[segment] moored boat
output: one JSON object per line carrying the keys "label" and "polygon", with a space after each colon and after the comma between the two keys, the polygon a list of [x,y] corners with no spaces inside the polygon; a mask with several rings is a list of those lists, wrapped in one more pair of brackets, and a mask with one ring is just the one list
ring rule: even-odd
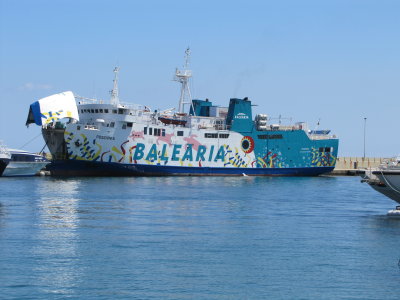
{"label": "moored boat", "polygon": [[23,176],[33,176],[35,175],[48,164],[51,162],[41,155],[28,152],[29,151],[13,149],[8,150],[11,155],[10,161],[4,171],[2,176],[6,177]]}
{"label": "moored boat", "polygon": [[[363,177],[362,182],[368,183],[372,188],[386,196],[391,199],[400,204],[400,156],[398,158],[386,161],[378,167],[361,172],[361,176]],[[388,215],[396,216],[400,215],[400,211],[398,211],[398,205],[395,210],[388,211]]]}
{"label": "moored boat", "polygon": [[338,149],[338,139],[327,130],[310,131],[304,122],[286,125],[272,123],[266,114],[258,114],[253,119],[252,104],[248,98],[230,98],[229,107],[215,106],[210,100],[192,99],[188,83],[192,73],[188,68],[189,51],[186,51],[186,63],[182,71],[176,69],[175,80],[182,84],[178,111],[171,109],[163,111],[151,110],[146,106],[122,103],[119,99],[118,78],[118,68],[114,69],[115,75],[110,104],[104,101],[80,97],[68,92],[50,96],[35,102],[30,107],[27,124],[34,123],[42,127],[43,136],[54,160],[48,167],[52,175],[65,176],[150,176],[173,175],[296,176],[315,176],[332,171],[335,165]]}

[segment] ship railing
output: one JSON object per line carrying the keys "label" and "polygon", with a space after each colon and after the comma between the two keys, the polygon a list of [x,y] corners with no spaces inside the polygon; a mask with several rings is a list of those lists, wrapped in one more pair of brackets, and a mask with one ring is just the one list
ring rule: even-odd
{"label": "ship railing", "polygon": [[317,134],[313,134],[309,135],[309,137],[311,140],[324,140],[333,139],[337,138],[336,135],[328,135]]}
{"label": "ship railing", "polygon": [[42,127],[44,129],[65,129],[66,127],[67,126],[63,123],[59,122],[49,122],[51,123],[43,124]]}
{"label": "ship railing", "polygon": [[[111,104],[106,101],[102,99],[98,99],[85,97],[77,95],[75,95],[75,99],[79,99],[79,104]],[[126,108],[136,110],[146,110],[147,107],[140,104],[131,103],[123,102],[119,102],[118,107],[122,108]]]}
{"label": "ship railing", "polygon": [[215,124],[214,127],[216,130],[227,130],[227,125],[225,124]]}
{"label": "ship railing", "polygon": [[105,102],[104,100],[100,99],[91,98],[79,96],[80,95],[75,95],[75,99],[77,99],[79,100],[79,104],[104,104]]}
{"label": "ship railing", "polygon": [[149,111],[150,113],[150,111],[147,107],[140,104],[128,103],[120,102],[119,105],[119,107],[128,108],[128,109],[137,110]]}
{"label": "ship railing", "polygon": [[286,125],[272,124],[266,126],[265,129],[262,130],[258,129],[261,131],[291,131],[300,130],[304,130],[301,126],[295,125]]}

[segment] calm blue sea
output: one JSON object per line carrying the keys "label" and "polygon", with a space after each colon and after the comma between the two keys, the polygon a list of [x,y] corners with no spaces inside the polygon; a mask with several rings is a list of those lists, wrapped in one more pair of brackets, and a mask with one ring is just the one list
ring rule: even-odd
{"label": "calm blue sea", "polygon": [[400,299],[400,220],[386,217],[386,212],[394,207],[395,203],[374,191],[357,177],[322,177],[316,178],[190,177],[118,178],[92,178],[58,179],[47,177],[28,178],[0,178],[0,299],[237,299]]}

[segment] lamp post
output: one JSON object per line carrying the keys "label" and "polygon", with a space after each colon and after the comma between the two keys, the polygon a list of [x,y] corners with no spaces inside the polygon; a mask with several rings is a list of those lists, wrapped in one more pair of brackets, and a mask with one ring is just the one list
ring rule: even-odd
{"label": "lamp post", "polygon": [[366,156],[365,152],[366,140],[366,122],[367,118],[365,116],[364,119],[364,153],[363,157],[365,161],[365,156]]}

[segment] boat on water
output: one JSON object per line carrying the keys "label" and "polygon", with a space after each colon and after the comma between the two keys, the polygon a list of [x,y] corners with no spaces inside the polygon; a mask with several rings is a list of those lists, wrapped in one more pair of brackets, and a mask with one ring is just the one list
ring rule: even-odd
{"label": "boat on water", "polygon": [[2,175],[2,176],[6,177],[23,176],[33,176],[37,174],[40,170],[46,167],[46,165],[50,163],[50,161],[44,157],[40,155],[23,150],[12,149],[8,149],[11,156],[9,162]]}
{"label": "boat on water", "polygon": [[329,130],[308,130],[307,124],[303,122],[286,125],[271,122],[271,118],[264,114],[258,114],[253,118],[252,103],[247,97],[230,99],[228,107],[217,106],[207,99],[191,99],[189,83],[192,73],[188,66],[190,51],[186,50],[184,69],[175,71],[175,80],[181,84],[181,92],[178,109],[152,110],[148,106],[122,103],[119,98],[118,77],[119,68],[114,69],[114,83],[109,104],[103,100],[85,98],[66,92],[43,98],[30,105],[27,124],[35,123],[42,127],[42,134],[54,160],[47,168],[54,176],[161,176],[165,175],[252,176],[315,176],[332,171],[335,166],[338,149],[338,138],[330,134]]}
{"label": "boat on water", "polygon": [[11,155],[7,149],[3,146],[1,142],[0,143],[0,175],[1,177],[3,173],[10,161],[11,157]]}
{"label": "boat on water", "polygon": [[[363,179],[360,181],[369,184],[372,188],[386,196],[391,199],[400,204],[400,156],[395,159],[387,160],[378,167],[369,169],[364,171],[365,172],[360,172]],[[388,215],[396,216],[400,216],[400,206],[396,206],[395,210],[389,210]]]}

